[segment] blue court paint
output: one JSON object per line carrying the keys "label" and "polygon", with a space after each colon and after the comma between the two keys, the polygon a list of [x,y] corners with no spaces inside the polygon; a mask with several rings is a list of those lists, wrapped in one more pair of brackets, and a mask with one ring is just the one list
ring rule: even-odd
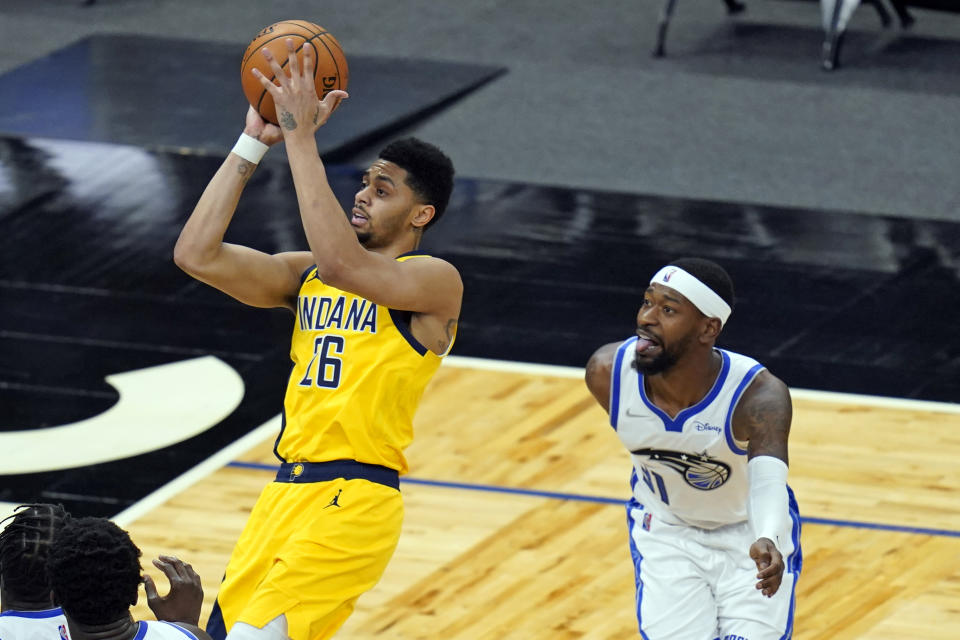
{"label": "blue court paint", "polygon": [[[576,494],[479,484],[420,479],[401,476],[401,485],[406,484],[491,492],[585,502],[589,502],[624,506],[629,498],[616,498]],[[960,531],[853,521],[802,516],[800,521],[805,524],[837,526],[925,535],[952,537],[960,537]],[[260,463],[233,461],[226,466],[264,471],[276,472],[277,466]]]}

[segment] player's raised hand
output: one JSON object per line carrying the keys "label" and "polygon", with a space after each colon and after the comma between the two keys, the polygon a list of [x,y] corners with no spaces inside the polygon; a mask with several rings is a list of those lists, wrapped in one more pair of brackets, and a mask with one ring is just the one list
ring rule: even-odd
{"label": "player's raised hand", "polygon": [[758,571],[756,588],[762,590],[762,594],[767,597],[772,597],[780,587],[785,566],[781,554],[773,542],[767,538],[760,538],[750,546],[749,556],[755,561]]}
{"label": "player's raised hand", "polygon": [[264,144],[271,146],[283,139],[283,134],[278,126],[264,120],[253,106],[249,106],[246,116],[244,133],[258,140]]}
{"label": "player's raised hand", "polygon": [[149,606],[158,620],[187,623],[193,625],[198,625],[203,598],[203,591],[200,577],[190,565],[175,557],[163,555],[153,561],[154,565],[164,573],[170,584],[170,590],[166,596],[160,596],[150,575],[144,575],[143,580]]}
{"label": "player's raised hand", "polygon": [[321,101],[318,97],[313,72],[315,51],[312,44],[305,42],[303,46],[303,69],[300,68],[293,39],[287,37],[286,42],[288,53],[287,65],[289,70],[289,77],[268,49],[264,48],[261,53],[269,63],[279,86],[270,80],[254,67],[253,72],[273,98],[280,126],[284,136],[308,134],[312,135],[319,127],[323,125],[342,100],[349,96],[346,92],[339,90],[330,91]]}

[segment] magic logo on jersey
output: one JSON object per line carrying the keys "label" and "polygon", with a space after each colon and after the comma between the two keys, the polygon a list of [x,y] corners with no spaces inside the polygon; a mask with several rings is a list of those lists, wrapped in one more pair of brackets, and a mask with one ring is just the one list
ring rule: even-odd
{"label": "magic logo on jersey", "polygon": [[704,491],[716,489],[726,483],[730,478],[731,466],[722,461],[713,459],[704,454],[691,454],[676,451],[655,449],[639,449],[630,452],[636,455],[645,456],[677,471],[689,486]]}

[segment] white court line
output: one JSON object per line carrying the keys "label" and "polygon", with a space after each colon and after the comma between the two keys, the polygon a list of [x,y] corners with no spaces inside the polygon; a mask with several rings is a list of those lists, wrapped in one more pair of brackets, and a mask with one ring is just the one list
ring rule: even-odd
{"label": "white court line", "polygon": [[193,468],[169,482],[115,516],[111,519],[119,526],[124,527],[216,471],[243,453],[262,442],[268,435],[278,433],[281,422],[279,413],[262,425],[226,447]]}
{"label": "white court line", "polygon": [[15,507],[20,505],[16,503],[0,502],[0,520],[2,520],[13,514]]}
{"label": "white court line", "polygon": [[443,358],[443,364],[453,367],[527,374],[532,375],[540,375],[570,378],[584,378],[584,368],[565,366],[518,362],[449,355]]}
{"label": "white court line", "polygon": [[[270,434],[278,433],[280,425],[280,414],[220,451],[192,469],[171,481],[117,515],[112,519],[120,526],[125,526],[235,459],[241,454],[258,444]],[[952,413],[960,414],[960,405],[948,403],[801,389],[791,389],[792,398],[897,409]],[[444,365],[452,367],[568,378],[583,378],[585,369],[576,367],[505,361],[451,355],[444,358]]]}
{"label": "white court line", "polygon": [[901,398],[865,395],[804,389],[790,389],[792,398],[831,403],[858,404],[872,407],[933,412],[960,414],[960,404],[952,403]]}
{"label": "white court line", "polygon": [[[960,414],[960,404],[858,394],[791,388],[791,397],[798,399],[836,403],[857,404],[874,407]],[[577,367],[493,360],[459,356],[446,356],[443,362],[453,367],[527,374],[532,375],[540,375],[583,379],[585,369]]]}

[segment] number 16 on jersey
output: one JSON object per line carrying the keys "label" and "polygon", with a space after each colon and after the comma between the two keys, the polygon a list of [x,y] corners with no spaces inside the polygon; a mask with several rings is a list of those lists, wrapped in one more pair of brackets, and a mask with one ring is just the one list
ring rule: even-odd
{"label": "number 16 on jersey", "polygon": [[298,383],[302,386],[314,386],[331,389],[337,388],[340,383],[342,360],[343,351],[345,343],[344,337],[335,335],[317,336],[314,342],[314,354],[307,366],[303,379]]}

